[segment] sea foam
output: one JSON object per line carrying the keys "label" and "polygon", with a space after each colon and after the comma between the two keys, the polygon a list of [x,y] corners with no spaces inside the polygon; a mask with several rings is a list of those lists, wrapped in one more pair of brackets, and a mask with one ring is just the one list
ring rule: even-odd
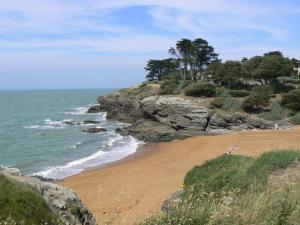
{"label": "sea foam", "polygon": [[[72,161],[64,165],[52,167],[42,171],[33,174],[31,175],[36,175],[41,176],[47,178],[58,179],[62,179],[79,173],[86,169],[93,167],[99,166],[104,164],[116,161],[121,159],[136,152],[138,146],[142,144],[142,142],[130,136],[126,139],[126,145],[119,146],[115,146],[108,151],[99,151],[88,156],[77,160]],[[124,138],[119,135],[115,135],[118,137],[113,137],[111,142],[115,142]]]}

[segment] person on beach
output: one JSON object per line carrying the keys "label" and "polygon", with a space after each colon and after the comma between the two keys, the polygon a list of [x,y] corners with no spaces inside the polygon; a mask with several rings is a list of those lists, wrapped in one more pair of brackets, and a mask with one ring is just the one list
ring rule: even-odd
{"label": "person on beach", "polygon": [[231,154],[233,152],[237,151],[239,149],[237,145],[235,145],[233,146],[226,151],[225,154]]}
{"label": "person on beach", "polygon": [[277,123],[275,123],[275,129],[274,127],[275,131],[277,131],[279,130],[279,127]]}

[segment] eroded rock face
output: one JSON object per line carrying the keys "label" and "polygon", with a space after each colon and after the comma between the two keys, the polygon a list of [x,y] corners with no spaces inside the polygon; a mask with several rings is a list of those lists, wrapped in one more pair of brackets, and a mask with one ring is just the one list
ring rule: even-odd
{"label": "eroded rock face", "polygon": [[107,119],[116,120],[124,122],[131,123],[132,125],[117,131],[124,135],[132,135],[142,140],[151,142],[160,141],[164,141],[183,138],[198,135],[205,135],[223,133],[232,130],[265,129],[270,128],[274,125],[265,121],[249,115],[245,113],[236,113],[230,114],[210,112],[207,108],[203,106],[203,100],[199,98],[186,98],[178,96],[152,96],[141,99],[121,93],[115,94],[98,97],[99,107],[99,111],[107,111]]}
{"label": "eroded rock face", "polygon": [[15,180],[18,182],[28,185],[38,192],[44,199],[48,206],[53,212],[57,214],[64,223],[68,225],[96,225],[97,223],[91,212],[89,210],[76,195],[72,190],[51,182],[46,182],[41,180],[36,177],[22,176],[19,170],[14,168],[0,168],[0,173],[6,176],[11,179]]}

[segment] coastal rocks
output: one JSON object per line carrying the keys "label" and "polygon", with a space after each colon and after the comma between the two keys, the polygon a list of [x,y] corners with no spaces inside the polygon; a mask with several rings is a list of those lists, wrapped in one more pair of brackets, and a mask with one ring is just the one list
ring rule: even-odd
{"label": "coastal rocks", "polygon": [[273,127],[273,123],[263,120],[245,113],[235,113],[228,115],[230,114],[220,113],[216,113],[211,116],[210,121],[208,128],[208,130],[222,129],[231,130],[237,130],[235,131],[254,129],[269,129]]}
{"label": "coastal rocks", "polygon": [[143,117],[141,113],[141,109],[140,100],[137,98],[129,95],[117,93],[117,94],[108,95],[99,97],[98,99],[100,110],[103,111],[107,112],[107,119],[116,120],[129,123],[133,123],[137,120]]}
{"label": "coastal rocks", "polygon": [[104,128],[100,127],[92,127],[94,128],[89,128],[85,130],[83,130],[83,132],[90,133],[98,133],[108,131]]}
{"label": "coastal rocks", "polygon": [[87,113],[98,113],[102,112],[101,109],[100,105],[95,105],[97,106],[93,106],[88,109]]}
{"label": "coastal rocks", "polygon": [[68,225],[95,225],[97,224],[96,220],[92,214],[89,210],[76,195],[72,190],[56,184],[50,182],[46,182],[39,179],[35,177],[26,176],[22,176],[18,169],[10,168],[1,168],[0,173],[11,179],[29,186],[40,194],[43,198],[48,206],[54,213],[58,215],[63,222]]}
{"label": "coastal rocks", "polygon": [[151,142],[166,141],[174,139],[180,139],[197,135],[206,135],[222,133],[232,130],[265,129],[271,128],[273,125],[270,123],[245,113],[237,113],[229,114],[209,111],[204,105],[202,98],[190,98],[172,95],[160,96],[151,96],[141,99],[134,96],[122,93],[118,93],[109,95],[98,97],[98,110],[107,112],[107,119],[120,121],[132,124],[116,131],[124,135],[131,135],[141,140]]}
{"label": "coastal rocks", "polygon": [[90,120],[86,120],[82,122],[66,121],[63,122],[67,125],[75,126],[78,125],[76,126],[83,125],[90,125],[99,124],[102,122]]}

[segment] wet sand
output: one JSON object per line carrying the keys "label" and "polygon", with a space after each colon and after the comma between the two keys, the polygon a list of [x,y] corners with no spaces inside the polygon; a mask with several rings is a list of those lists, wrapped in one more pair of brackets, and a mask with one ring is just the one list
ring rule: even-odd
{"label": "wet sand", "polygon": [[217,157],[225,153],[227,149],[238,144],[239,150],[234,154],[239,154],[252,156],[256,156],[268,150],[293,148],[294,149],[300,148],[300,127],[295,127],[289,130],[275,131],[254,131],[240,132],[216,136],[203,136],[191,138],[184,140],[177,140],[167,143],[149,144],[143,147],[143,150],[132,156],[120,161],[98,169],[90,170],[68,178],[59,182],[64,185],[73,189],[91,210],[98,220],[100,224],[132,224],[145,218],[152,213],[160,212],[160,207],[163,201],[180,187],[187,171],[197,165],[201,164],[207,160]]}

